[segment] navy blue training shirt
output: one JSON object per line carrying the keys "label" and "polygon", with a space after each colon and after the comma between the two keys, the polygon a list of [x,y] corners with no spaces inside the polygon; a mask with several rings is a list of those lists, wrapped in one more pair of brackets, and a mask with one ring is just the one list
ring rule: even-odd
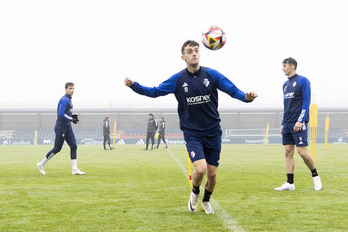
{"label": "navy blue training shirt", "polygon": [[73,105],[71,99],[73,97],[69,96],[71,95],[65,94],[59,101],[57,108],[57,115],[58,117],[56,123],[62,125],[69,126],[72,124],[70,123],[72,120],[72,114],[71,110],[73,109]]}
{"label": "navy blue training shirt", "polygon": [[131,88],[137,93],[151,97],[157,97],[166,95],[173,92],[178,102],[178,113],[180,121],[180,129],[184,132],[199,133],[220,130],[220,122],[221,120],[218,111],[218,89],[239,100],[246,102],[245,97],[245,93],[237,88],[230,80],[216,70],[202,66],[197,72],[192,73],[185,69],[173,75],[157,87],[145,87],[136,82],[134,84]]}
{"label": "navy blue training shirt", "polygon": [[284,102],[284,110],[282,124],[287,123],[295,123],[298,121],[302,123],[309,121],[309,109],[311,98],[311,88],[309,80],[305,77],[296,74],[293,76],[288,78],[288,80],[283,84]]}

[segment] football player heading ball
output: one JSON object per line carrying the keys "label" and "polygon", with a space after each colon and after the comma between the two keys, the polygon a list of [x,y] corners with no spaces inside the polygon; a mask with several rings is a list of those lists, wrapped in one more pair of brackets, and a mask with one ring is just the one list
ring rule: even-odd
{"label": "football player heading ball", "polygon": [[207,67],[203,67],[199,65],[200,58],[199,45],[196,41],[188,40],[182,46],[181,50],[182,54],[181,58],[186,64],[186,68],[173,75],[156,87],[145,87],[134,81],[128,77],[125,78],[125,85],[129,87],[135,92],[139,94],[154,98],[172,93],[174,94],[178,102],[178,113],[180,121],[180,129],[183,131],[187,149],[194,167],[193,178],[193,186],[188,203],[188,210],[194,213],[197,209],[198,201],[200,190],[200,186],[205,175],[207,174],[204,197],[203,196],[202,206],[206,214],[213,214],[214,212],[210,203],[210,199],[216,183],[217,168],[220,160],[222,130],[220,126],[220,120],[218,109],[218,89],[226,93],[232,97],[244,102],[252,102],[258,95],[254,92],[245,93],[237,88],[229,79],[217,71]]}

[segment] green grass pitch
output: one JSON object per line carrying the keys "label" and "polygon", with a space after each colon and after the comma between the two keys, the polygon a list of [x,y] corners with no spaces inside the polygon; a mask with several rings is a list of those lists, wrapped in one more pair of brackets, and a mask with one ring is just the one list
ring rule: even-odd
{"label": "green grass pitch", "polygon": [[[292,192],[276,192],[272,189],[281,185],[286,180],[285,161],[282,145],[223,145],[216,187],[212,197],[212,205],[215,211],[215,215],[205,215],[200,204],[197,213],[190,213],[186,207],[190,191],[187,173],[187,157],[184,145],[171,145],[169,151],[162,149],[143,152],[143,147],[138,145],[117,146],[115,150],[105,152],[101,146],[78,146],[78,165],[81,170],[86,172],[86,176],[76,176],[71,174],[71,165],[68,146],[64,146],[63,150],[47,163],[45,176],[40,174],[35,164],[53,147],[44,145],[32,146],[0,146],[0,231],[234,231],[348,231],[348,145],[331,145],[325,150],[323,144],[317,144],[316,166],[323,183],[323,191],[314,191],[311,173],[296,153],[295,184],[297,189]],[[201,185],[201,194],[205,189]]]}

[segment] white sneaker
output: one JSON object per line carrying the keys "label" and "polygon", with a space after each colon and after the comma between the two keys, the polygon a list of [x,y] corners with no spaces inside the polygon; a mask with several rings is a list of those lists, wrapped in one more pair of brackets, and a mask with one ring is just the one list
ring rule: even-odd
{"label": "white sneaker", "polygon": [[295,185],[293,184],[291,184],[287,182],[286,181],[283,185],[277,188],[274,188],[275,191],[282,191],[286,190],[293,191],[295,190]]}
{"label": "white sneaker", "polygon": [[188,204],[188,208],[190,212],[195,212],[197,210],[198,202],[199,194],[196,194],[191,191],[190,198]]}
{"label": "white sneaker", "polygon": [[321,178],[318,176],[314,177],[313,176],[314,187],[315,191],[320,191],[322,188]]}
{"label": "white sneaker", "polygon": [[41,174],[44,175],[46,174],[44,168],[45,170],[45,166],[43,165],[41,165],[40,161],[38,164],[37,162],[37,166]]}
{"label": "white sneaker", "polygon": [[79,175],[85,175],[85,172],[80,171],[82,170],[76,169],[72,171],[72,174]]}
{"label": "white sneaker", "polygon": [[209,201],[207,202],[202,202],[202,206],[206,214],[214,214],[214,210],[213,210]]}

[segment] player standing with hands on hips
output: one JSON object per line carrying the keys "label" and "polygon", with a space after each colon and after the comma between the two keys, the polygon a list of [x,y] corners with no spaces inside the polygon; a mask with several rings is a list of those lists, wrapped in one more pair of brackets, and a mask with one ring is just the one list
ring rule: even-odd
{"label": "player standing with hands on hips", "polygon": [[197,210],[198,201],[200,190],[200,186],[205,175],[207,174],[204,197],[203,196],[202,206],[206,214],[213,214],[214,212],[210,203],[210,199],[216,183],[217,168],[219,164],[221,148],[221,139],[222,133],[220,125],[220,118],[218,110],[218,89],[226,93],[232,97],[245,102],[252,102],[258,95],[254,92],[245,93],[240,90],[227,78],[216,70],[199,65],[200,56],[199,45],[196,41],[188,40],[183,45],[181,51],[182,54],[181,59],[186,62],[187,67],[183,70],[173,75],[168,79],[163,82],[157,87],[145,87],[127,77],[125,79],[125,85],[129,87],[138,94],[145,95],[153,98],[173,93],[178,101],[178,113],[180,121],[180,129],[183,131],[187,149],[194,167],[193,178],[193,188],[189,198],[188,207],[189,211],[194,212]]}
{"label": "player standing with hands on hips", "polygon": [[78,114],[72,114],[71,110],[73,109],[73,105],[71,100],[74,93],[74,83],[68,81],[65,85],[65,89],[66,93],[59,101],[57,109],[57,118],[55,128],[54,127],[55,133],[55,140],[54,149],[50,150],[41,162],[37,163],[40,172],[44,175],[46,174],[45,170],[45,166],[48,160],[49,160],[61,150],[65,140],[70,148],[70,154],[72,165],[72,174],[79,175],[84,175],[85,173],[81,171],[77,168],[77,162],[76,158],[77,154],[77,146],[75,137],[74,133],[72,129],[71,122],[75,124],[79,123]]}
{"label": "player standing with hands on hips", "polygon": [[294,179],[294,173],[295,161],[294,159],[295,145],[298,153],[304,161],[307,166],[311,171],[314,184],[314,188],[317,192],[322,189],[322,185],[321,180],[317,172],[314,161],[307,151],[308,141],[307,143],[308,133],[307,126],[309,119],[309,109],[311,98],[311,88],[309,80],[305,77],[296,74],[297,64],[296,60],[290,57],[283,61],[283,70],[288,79],[283,85],[284,101],[284,110],[282,124],[280,130],[282,137],[282,144],[284,145],[286,161],[287,181],[281,186],[273,189],[277,191],[289,190],[291,191],[295,190]]}

